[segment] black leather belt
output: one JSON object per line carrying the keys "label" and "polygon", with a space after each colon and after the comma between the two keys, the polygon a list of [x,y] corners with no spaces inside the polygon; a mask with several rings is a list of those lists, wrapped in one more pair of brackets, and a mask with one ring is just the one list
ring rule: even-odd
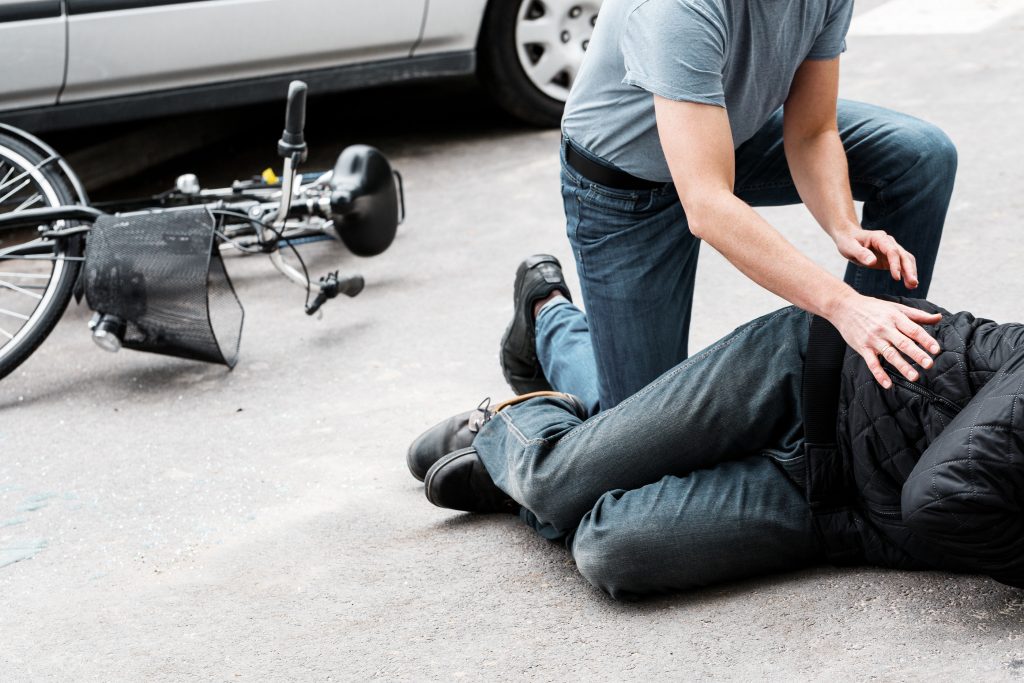
{"label": "black leather belt", "polygon": [[627,190],[649,190],[663,187],[665,183],[646,180],[632,175],[624,171],[593,161],[576,150],[571,143],[566,143],[565,156],[567,164],[588,180],[614,189]]}

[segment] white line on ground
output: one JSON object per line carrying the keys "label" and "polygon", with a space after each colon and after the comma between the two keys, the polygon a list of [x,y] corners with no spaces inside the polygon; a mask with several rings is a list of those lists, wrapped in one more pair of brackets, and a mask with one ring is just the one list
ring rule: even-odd
{"label": "white line on ground", "polygon": [[992,27],[1001,21],[1024,9],[1024,0],[894,0],[854,18],[849,35],[915,35],[938,34],[962,34],[979,33]]}

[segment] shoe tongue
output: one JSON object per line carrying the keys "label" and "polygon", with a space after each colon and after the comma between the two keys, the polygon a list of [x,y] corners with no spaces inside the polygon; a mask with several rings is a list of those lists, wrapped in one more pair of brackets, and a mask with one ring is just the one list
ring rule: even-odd
{"label": "shoe tongue", "polygon": [[485,408],[476,408],[469,417],[468,428],[471,433],[478,433],[483,424],[489,419],[489,411]]}

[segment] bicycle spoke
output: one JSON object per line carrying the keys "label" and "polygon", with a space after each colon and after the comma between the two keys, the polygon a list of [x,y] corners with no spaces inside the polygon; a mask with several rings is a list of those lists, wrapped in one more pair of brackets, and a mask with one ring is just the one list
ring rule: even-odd
{"label": "bicycle spoke", "polygon": [[0,308],[0,315],[6,315],[12,317],[25,321],[29,320],[29,316],[18,313],[4,309]]}
{"label": "bicycle spoke", "polygon": [[17,286],[3,280],[0,280],[0,287],[5,288],[36,299],[40,301],[43,297],[22,287]]}
{"label": "bicycle spoke", "polygon": [[52,250],[57,246],[54,241],[41,238],[37,238],[5,249],[0,249],[0,258],[28,258],[33,255],[38,255],[39,249],[48,250]]}
{"label": "bicycle spoke", "polygon": [[13,211],[18,212],[27,209],[43,200],[43,196],[37,192],[35,195],[26,200]]}
{"label": "bicycle spoke", "polygon": [[[6,228],[0,231],[0,374],[8,373],[25,359],[49,332],[55,320],[55,309],[66,305],[75,273],[84,257],[67,257],[66,252],[74,238],[62,232],[65,221],[56,224],[60,230],[41,231],[33,227]],[[40,155],[31,150],[26,151],[17,145],[7,147],[6,136],[0,135],[0,215],[17,216],[43,207],[59,205],[62,200],[55,182],[60,171],[47,166],[60,158],[53,156],[40,160]]]}
{"label": "bicycle spoke", "polygon": [[13,277],[35,279],[49,280],[52,275],[46,274],[35,274],[0,271],[0,277]]}
{"label": "bicycle spoke", "polygon": [[19,175],[13,179],[9,180],[11,173],[17,168],[12,166],[12,170],[6,175],[3,181],[0,181],[0,191],[2,191],[11,184],[17,182],[23,178],[30,176],[32,172],[37,171],[43,167],[56,159],[56,157],[48,157],[33,167],[24,171]]}
{"label": "bicycle spoke", "polygon": [[[26,179],[24,182],[9,193],[0,199],[0,203],[4,202],[15,194],[23,189],[27,186],[31,184],[31,179]],[[0,191],[6,188],[0,187]]]}

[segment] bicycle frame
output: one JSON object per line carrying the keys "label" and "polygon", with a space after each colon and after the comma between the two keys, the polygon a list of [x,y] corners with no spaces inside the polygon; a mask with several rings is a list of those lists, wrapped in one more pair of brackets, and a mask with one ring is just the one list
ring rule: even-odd
{"label": "bicycle frame", "polygon": [[[273,177],[234,182],[230,188],[201,189],[195,176],[180,176],[174,189],[147,199],[91,205],[82,183],[62,157],[34,137],[0,123],[0,134],[11,139],[12,150],[3,147],[9,170],[0,182],[10,185],[29,175],[47,192],[45,208],[34,208],[41,195],[19,196],[24,184],[3,196],[16,198],[1,207],[0,228],[0,264],[12,261],[51,261],[51,269],[39,263],[6,273],[12,278],[29,279],[31,284],[0,282],[0,290],[22,296],[15,307],[0,309],[1,314],[23,322],[11,332],[1,328],[0,376],[6,375],[23,362],[49,334],[73,295],[87,295],[96,314],[90,326],[95,342],[110,352],[121,348],[129,324],[146,326],[153,323],[125,308],[117,293],[123,286],[120,280],[122,249],[137,248],[150,259],[159,253],[163,238],[146,242],[148,230],[189,230],[204,240],[212,237],[215,250],[267,255],[278,272],[306,291],[305,312],[313,316],[326,302],[341,295],[355,297],[365,286],[361,276],[340,277],[337,270],[316,280],[310,278],[296,245],[320,239],[341,240],[355,256],[376,256],[390,247],[406,214],[401,177],[379,150],[363,145],[352,145],[341,152],[332,172],[299,174],[308,152],[304,137],[306,86],[296,81],[289,90],[286,125],[277,149],[284,163],[280,181]],[[113,278],[92,296],[88,287],[106,274]],[[301,270],[281,253],[291,248]],[[195,207],[203,207],[213,219],[208,225]],[[54,177],[64,183],[59,197],[53,187]],[[132,340],[130,348],[155,351]],[[132,235],[132,226],[145,226],[146,232]],[[187,290],[203,280],[190,280],[181,287]],[[81,278],[83,271],[93,273],[87,282]],[[182,212],[180,224],[172,214]]]}
{"label": "bicycle frame", "polygon": [[[279,191],[272,186],[251,189],[239,199],[239,192],[230,188],[205,190],[192,197],[182,197],[182,202],[173,206],[153,206],[115,213],[128,217],[152,211],[170,212],[176,209],[202,204],[210,207],[212,211],[239,214],[238,220],[233,223],[225,222],[225,239],[256,234],[261,245],[274,245],[268,251],[269,258],[277,270],[301,287],[320,290],[322,285],[311,281],[302,273],[284,261],[277,244],[282,239],[326,234],[332,223],[333,210],[326,184],[329,174],[318,175],[312,183],[296,183],[298,172],[291,160],[286,160],[284,180]],[[107,213],[91,206],[71,205],[27,210],[11,214],[0,214],[0,232],[38,227],[41,239],[60,239],[88,233],[91,223]],[[29,242],[0,251],[0,258],[44,253],[49,249],[44,242]],[[295,232],[289,233],[289,221],[301,219],[305,224]],[[58,229],[50,227],[59,222],[85,223],[68,228]],[[315,230],[305,221],[310,218],[320,218],[324,221]],[[267,226],[258,232],[253,224]],[[296,204],[295,198],[305,198],[305,202]],[[273,223],[267,223],[267,216],[273,216]],[[227,241],[224,246],[231,246],[233,242]],[[263,199],[258,194],[267,194]],[[236,226],[233,231],[227,226]]]}

